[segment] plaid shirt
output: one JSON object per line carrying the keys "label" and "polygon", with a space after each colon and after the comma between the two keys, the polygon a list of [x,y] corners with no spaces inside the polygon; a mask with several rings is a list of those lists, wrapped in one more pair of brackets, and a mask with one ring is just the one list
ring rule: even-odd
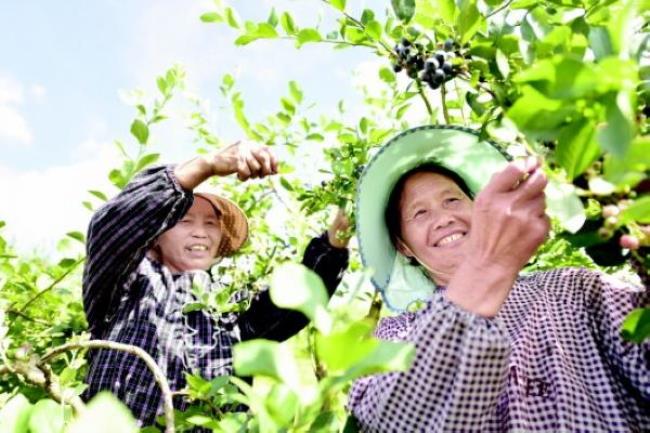
{"label": "plaid shirt", "polygon": [[650,304],[650,291],[623,284],[604,274],[580,269],[558,269],[519,278],[498,315],[493,319],[484,318],[463,310],[446,300],[439,291],[422,311],[382,319],[375,333],[381,339],[415,342],[416,360],[407,372],[370,376],[357,381],[351,391],[349,404],[364,432],[644,432],[650,431],[650,340],[640,345],[625,342],[620,335],[620,326],[626,314],[634,308]]}
{"label": "plaid shirt", "polygon": [[[219,283],[206,272],[201,271],[173,274],[164,266],[145,257],[147,250],[161,233],[175,225],[191,206],[194,197],[176,182],[171,165],[148,169],[134,178],[121,193],[96,212],[91,221],[88,233],[87,258],[83,281],[83,302],[92,338],[109,340],[139,346],[152,356],[165,374],[173,391],[185,387],[184,372],[191,372],[210,379],[220,375],[232,374],[232,345],[240,341],[256,338],[284,340],[302,329],[309,322],[301,313],[276,308],[271,301],[267,290],[259,294],[246,312],[225,314],[216,318],[204,311],[182,312],[184,305],[196,301],[191,292],[192,284],[200,283],[218,291]],[[101,390],[109,390],[126,403],[143,425],[151,424],[161,409],[161,393],[151,373],[140,359],[128,353],[108,350],[98,350],[90,354],[90,365],[84,398],[88,399]],[[348,250],[332,248],[324,235],[311,241],[305,252],[303,263],[321,275],[329,292],[333,293],[347,264]],[[185,401],[176,398],[175,407],[185,409]]]}

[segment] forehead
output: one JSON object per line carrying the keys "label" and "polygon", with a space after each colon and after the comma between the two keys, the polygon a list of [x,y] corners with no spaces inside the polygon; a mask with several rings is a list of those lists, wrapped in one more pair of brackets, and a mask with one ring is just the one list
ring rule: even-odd
{"label": "forehead", "polygon": [[443,194],[449,191],[457,192],[462,190],[452,179],[438,173],[422,172],[414,174],[408,178],[404,184],[404,188],[401,197],[400,204],[405,205],[421,199],[426,199]]}
{"label": "forehead", "polygon": [[194,215],[200,215],[206,217],[211,217],[218,218],[218,214],[211,202],[204,198],[200,196],[195,196],[194,201],[191,207],[187,213]]}

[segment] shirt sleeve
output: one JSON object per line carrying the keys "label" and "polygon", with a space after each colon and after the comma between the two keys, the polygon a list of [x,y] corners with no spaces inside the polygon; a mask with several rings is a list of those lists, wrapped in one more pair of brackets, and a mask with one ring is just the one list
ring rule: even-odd
{"label": "shirt sleeve", "polygon": [[650,292],[647,286],[636,288],[603,273],[584,270],[580,271],[581,273],[586,304],[592,325],[594,336],[621,376],[623,382],[631,388],[631,392],[638,393],[646,400],[650,401],[650,340],[639,344],[623,340],[621,333],[621,326],[627,316],[633,309],[650,306]]}
{"label": "shirt sleeve", "polygon": [[[269,291],[265,290],[258,294],[251,304],[250,308],[239,317],[238,324],[240,329],[242,341],[257,338],[264,338],[279,341],[285,340],[296,334],[307,325],[308,319],[300,312],[279,308],[271,301]],[[312,239],[305,250],[302,263],[320,276],[323,281],[330,296],[334,293],[348,264],[348,250],[336,248],[330,245],[326,233],[322,236]]]}
{"label": "shirt sleeve", "polygon": [[147,169],[139,174],[114,198],[110,200],[94,213],[89,226],[86,245],[87,255],[83,277],[83,302],[91,334],[95,338],[101,338],[105,324],[115,304],[119,299],[119,289],[130,274],[136,270],[153,240],[173,225],[187,212],[193,201],[192,192],[184,190],[177,181],[173,172],[173,166],[158,166]]}
{"label": "shirt sleeve", "polygon": [[496,410],[499,396],[506,386],[508,361],[511,346],[507,331],[499,319],[487,319],[463,310],[446,300],[440,293],[436,293],[428,308],[409,325],[403,317],[383,319],[375,334],[383,339],[412,341],[415,345],[417,354],[409,371],[370,376],[359,380],[354,384],[350,394],[349,407],[365,432],[414,431],[440,432],[447,431],[485,431],[480,420],[490,419]]}

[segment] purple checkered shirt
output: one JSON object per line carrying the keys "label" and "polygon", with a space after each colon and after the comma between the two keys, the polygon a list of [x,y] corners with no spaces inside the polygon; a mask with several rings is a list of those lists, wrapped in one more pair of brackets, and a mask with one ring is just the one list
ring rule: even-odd
{"label": "purple checkered shirt", "polygon": [[484,318],[458,308],[438,292],[423,310],[383,319],[375,333],[381,339],[414,342],[417,356],[408,372],[370,376],[357,381],[351,390],[349,406],[365,432],[650,432],[650,341],[637,345],[621,340],[620,329],[623,319],[633,308],[650,304],[650,291],[622,283],[607,275],[582,269],[560,269],[520,277],[498,315],[493,319]]}
{"label": "purple checkered shirt", "polygon": [[[173,274],[167,268],[144,256],[152,243],[161,233],[175,225],[191,206],[194,196],[178,184],[171,166],[160,166],[149,169],[135,177],[118,196],[108,202],[94,214],[88,231],[87,258],[83,281],[83,302],[92,338],[109,340],[139,346],[152,356],[165,374],[173,391],[182,389],[186,385],[184,373],[189,372],[211,379],[217,376],[232,374],[232,345],[240,341],[256,338],[264,338],[279,341],[291,337],[309,322],[301,313],[280,309],[274,306],[266,290],[251,301],[250,308],[245,312],[224,314],[216,318],[204,311],[182,312],[184,305],[196,301],[191,293],[192,283],[200,282],[218,287],[218,282],[207,273],[202,271]],[[151,424],[161,409],[161,393],[151,373],[140,359],[128,353],[108,350],[99,350],[90,353],[90,366],[87,378],[88,387],[84,395],[85,400],[102,390],[110,390],[127,405],[143,425]],[[342,272],[347,266],[348,250],[333,248],[324,235],[312,240],[305,251],[303,263],[320,275],[331,295],[340,281]],[[177,408],[183,410],[187,404],[177,397],[174,403]]]}

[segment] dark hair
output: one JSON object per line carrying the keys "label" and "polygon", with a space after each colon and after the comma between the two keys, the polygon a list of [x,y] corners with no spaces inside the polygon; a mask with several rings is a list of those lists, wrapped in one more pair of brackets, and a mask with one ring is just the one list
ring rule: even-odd
{"label": "dark hair", "polygon": [[427,162],[408,171],[401,176],[395,185],[390,195],[385,211],[385,221],[391,240],[396,247],[397,245],[397,240],[401,235],[401,222],[400,201],[406,182],[411,176],[421,173],[432,173],[441,175],[446,177],[453,181],[469,198],[473,199],[474,195],[463,178],[455,172],[435,162]]}

